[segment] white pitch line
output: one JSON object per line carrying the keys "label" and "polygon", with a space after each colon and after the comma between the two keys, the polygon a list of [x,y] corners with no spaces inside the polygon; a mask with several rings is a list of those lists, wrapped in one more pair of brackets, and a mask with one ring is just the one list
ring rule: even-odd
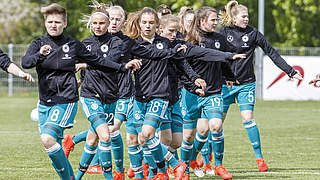
{"label": "white pitch line", "polygon": [[[309,175],[320,175],[320,172],[301,172],[297,171],[295,172],[246,172],[236,173],[239,174],[243,174],[256,175],[261,174],[259,175],[266,174],[272,174],[287,175],[302,175],[300,174]],[[237,172],[232,172],[235,173]]]}

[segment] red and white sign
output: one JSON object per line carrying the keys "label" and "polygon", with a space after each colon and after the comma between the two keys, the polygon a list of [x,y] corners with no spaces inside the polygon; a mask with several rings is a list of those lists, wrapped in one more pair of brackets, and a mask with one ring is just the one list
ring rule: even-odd
{"label": "red and white sign", "polygon": [[290,65],[296,70],[300,72],[304,78],[302,81],[295,79],[290,81],[289,78],[282,70],[278,68],[268,56],[264,56],[263,63],[263,99],[266,100],[320,100],[320,89],[317,85],[313,84],[313,85],[307,84],[316,77],[316,75],[320,74],[320,56],[282,56],[286,61]]}

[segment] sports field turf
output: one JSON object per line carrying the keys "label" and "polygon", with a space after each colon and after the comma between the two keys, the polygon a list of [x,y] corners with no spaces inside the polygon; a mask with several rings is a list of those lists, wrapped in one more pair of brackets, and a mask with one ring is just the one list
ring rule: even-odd
{"label": "sports field turf", "polygon": [[[269,172],[257,172],[257,168],[252,148],[250,144],[245,130],[242,125],[238,107],[233,105],[224,125],[225,141],[224,167],[233,175],[233,179],[320,179],[320,102],[314,101],[297,102],[293,101],[282,101],[278,102],[274,101],[258,101],[255,110],[255,118],[260,130],[264,157],[270,169]],[[51,165],[49,159],[42,146],[38,134],[37,123],[30,120],[30,113],[32,109],[36,107],[37,97],[0,97],[0,179],[7,180],[23,179],[34,180],[40,180],[59,179]],[[76,133],[88,128],[88,122],[84,117],[80,108],[76,120],[75,127],[71,130],[64,131],[66,133]],[[76,173],[84,143],[79,143],[71,153],[69,158]],[[102,175],[92,175],[86,174],[83,179],[104,179]],[[125,152],[125,168],[127,169],[129,165],[128,155]],[[202,179],[222,179],[218,176],[206,176]],[[121,137],[125,137],[124,130]],[[194,175],[190,179],[197,179]],[[126,146],[124,151],[127,152]]]}

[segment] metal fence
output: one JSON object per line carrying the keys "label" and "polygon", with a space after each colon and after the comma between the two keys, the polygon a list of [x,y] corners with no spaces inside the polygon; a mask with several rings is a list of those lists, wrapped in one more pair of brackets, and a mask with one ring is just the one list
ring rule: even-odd
{"label": "metal fence", "polygon": [[[0,71],[0,95],[8,95],[10,96],[16,94],[32,94],[37,93],[38,86],[37,79],[37,74],[34,67],[33,69],[23,70],[29,73],[35,78],[36,82],[32,83],[25,81],[17,77],[10,75],[3,71]],[[286,48],[280,47],[282,48],[276,48],[281,55],[304,56],[320,56],[320,47],[284,47]],[[29,45],[11,44],[0,44],[0,48],[7,53],[13,62],[19,66],[20,66],[22,57],[25,53]],[[259,77],[262,77],[262,65],[261,60],[256,62],[256,72],[258,84],[257,91],[257,96],[259,99],[259,84],[261,84]],[[255,59],[261,59],[260,57]],[[258,57],[260,56],[255,56]]]}

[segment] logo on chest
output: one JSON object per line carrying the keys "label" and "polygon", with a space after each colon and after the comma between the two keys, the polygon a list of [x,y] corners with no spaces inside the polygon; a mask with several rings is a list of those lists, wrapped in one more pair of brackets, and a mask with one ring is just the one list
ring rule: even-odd
{"label": "logo on chest", "polygon": [[62,59],[66,60],[71,59],[70,55],[68,53],[70,52],[70,48],[68,44],[64,44],[62,47],[62,51],[65,53]]}
{"label": "logo on chest", "polygon": [[230,42],[232,42],[234,40],[233,36],[229,35],[227,37],[227,41]]}
{"label": "logo on chest", "polygon": [[106,55],[108,54],[104,54],[108,52],[108,48],[109,49],[107,44],[103,44],[100,48],[100,50],[104,53],[103,56],[104,57],[108,56]]}
{"label": "logo on chest", "polygon": [[86,49],[91,52],[91,48],[92,50],[91,45],[88,45],[87,44]]}
{"label": "logo on chest", "polygon": [[216,41],[215,44],[214,44],[216,49],[220,49],[221,45],[219,41]]}
{"label": "logo on chest", "polygon": [[157,49],[163,49],[164,47],[162,43],[157,43],[156,45]]}
{"label": "logo on chest", "polygon": [[242,40],[244,43],[241,47],[245,48],[249,47],[247,43],[249,40],[249,38],[247,34],[243,36],[242,39]]}

